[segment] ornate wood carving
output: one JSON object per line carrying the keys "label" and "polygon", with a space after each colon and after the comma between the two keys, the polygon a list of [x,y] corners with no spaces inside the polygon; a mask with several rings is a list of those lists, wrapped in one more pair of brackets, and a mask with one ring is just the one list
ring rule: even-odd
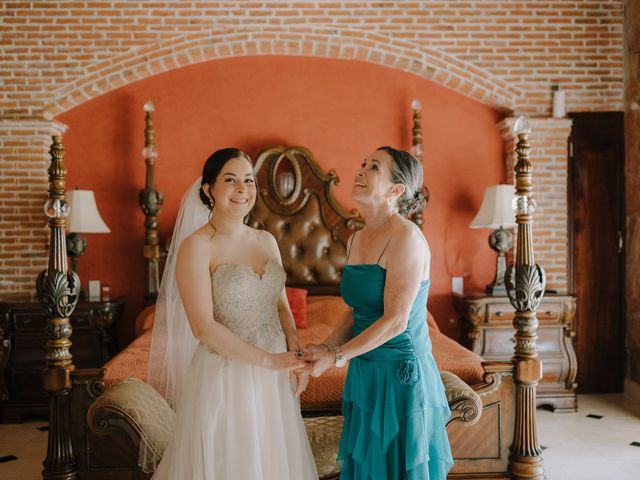
{"label": "ornate wood carving", "polygon": [[[332,192],[333,186],[337,185],[339,180],[334,170],[324,173],[318,165],[310,151],[303,147],[289,147],[278,146],[264,149],[257,158],[254,169],[258,185],[260,189],[259,196],[269,210],[279,215],[291,215],[303,210],[312,195],[319,197],[321,209],[320,213],[324,224],[331,232],[334,239],[339,241],[345,245],[348,238],[354,231],[364,226],[364,222],[357,210],[346,211],[339,205]],[[296,173],[293,180],[301,184],[294,184],[293,191],[286,203],[274,201],[281,197],[278,189],[277,166],[286,158]]]}
{"label": "ornate wood carving", "polygon": [[532,166],[529,160],[530,146],[527,141],[530,131],[526,117],[520,117],[516,122],[514,130],[519,138],[516,147],[517,161],[515,166],[516,188],[516,196],[514,202],[518,227],[517,234],[517,251],[515,265],[508,268],[505,280],[509,299],[516,311],[513,322],[516,342],[514,355],[516,392],[516,412],[514,433],[509,460],[509,470],[514,479],[544,479],[542,453],[537,438],[536,411],[536,389],[538,382],[542,377],[542,370],[536,347],[538,321],[536,317],[536,310],[543,296],[546,282],[544,270],[534,262],[531,225],[536,203],[531,199],[532,185]]}
{"label": "ornate wood carving", "polygon": [[576,310],[576,302],[567,301],[560,321],[565,327],[563,341],[565,348],[569,353],[570,359],[566,382],[566,388],[575,391],[579,385],[576,383],[577,373],[577,356],[573,348],[573,340],[576,334],[574,327],[574,321]]}
{"label": "ornate wood carving", "polygon": [[448,423],[455,421],[461,421],[472,425],[476,423],[476,419],[479,418],[482,411],[479,403],[473,399],[469,398],[461,398],[449,402],[449,405],[452,415]]}
{"label": "ornate wood carving", "polygon": [[[9,329],[10,315],[6,313],[0,317],[0,372],[5,372],[11,350],[11,343],[9,339],[4,337]],[[6,401],[9,397],[9,393],[6,382],[5,375],[0,375],[0,401]]]}
{"label": "ornate wood carving", "polygon": [[448,402],[452,415],[447,424],[448,425],[453,422],[461,422],[467,426],[471,426],[477,423],[481,418],[483,407],[482,401],[478,394],[468,385],[455,375],[449,372],[443,371],[441,375],[445,388]]}
{"label": "ornate wood carving", "polygon": [[[415,100],[412,103],[413,116],[412,139],[412,153],[416,158],[422,162],[423,155],[422,136],[421,113],[421,106],[419,101]],[[421,230],[424,223],[423,215],[423,211],[422,210],[415,212],[411,217],[411,219]],[[425,194],[428,199],[428,194],[425,187]]]}
{"label": "ornate wood carving", "polygon": [[153,127],[152,115],[154,111],[153,103],[147,102],[144,107],[146,112],[145,121],[145,146],[143,152],[146,165],[146,175],[145,188],[139,192],[139,204],[145,216],[145,234],[144,255],[146,268],[145,277],[145,285],[144,304],[149,305],[155,303],[160,283],[160,260],[161,256],[158,223],[157,218],[163,204],[163,194],[155,189],[155,160],[157,156],[157,151],[155,147],[155,131]]}
{"label": "ornate wood carving", "polygon": [[69,395],[71,387],[70,373],[74,368],[69,348],[72,330],[69,319],[78,299],[80,283],[78,275],[74,272],[68,273],[64,230],[70,206],[66,200],[66,188],[65,184],[66,170],[63,160],[64,152],[61,136],[54,136],[50,151],[51,159],[49,170],[49,193],[45,208],[45,213],[49,219],[50,235],[49,267],[38,275],[36,283],[37,294],[47,316],[47,330],[49,338],[45,347],[46,366],[43,375],[43,387],[50,395],[48,446],[43,475],[44,479],[77,479],[77,468],[73,452],[70,433],[69,402]]}

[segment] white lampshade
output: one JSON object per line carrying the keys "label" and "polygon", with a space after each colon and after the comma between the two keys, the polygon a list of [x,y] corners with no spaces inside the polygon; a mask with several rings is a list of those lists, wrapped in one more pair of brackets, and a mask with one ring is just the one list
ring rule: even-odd
{"label": "white lampshade", "polygon": [[508,228],[513,228],[517,226],[515,215],[512,204],[515,192],[514,185],[496,185],[487,187],[480,209],[470,224],[470,228],[487,228],[498,229],[499,227]]}
{"label": "white lampshade", "polygon": [[109,233],[110,230],[103,220],[98,210],[95,199],[94,192],[89,190],[82,190],[76,189],[70,191],[68,195],[68,201],[70,205],[70,213],[68,219],[68,228],[69,232],[86,233]]}

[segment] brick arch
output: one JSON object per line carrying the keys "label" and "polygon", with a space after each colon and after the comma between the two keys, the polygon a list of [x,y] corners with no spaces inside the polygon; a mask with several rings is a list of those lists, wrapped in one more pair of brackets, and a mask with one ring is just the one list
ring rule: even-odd
{"label": "brick arch", "polygon": [[383,35],[350,28],[292,26],[288,27],[278,27],[218,29],[204,33],[190,34],[135,50],[88,67],[89,73],[56,91],[51,102],[45,106],[45,116],[51,118],[91,99],[127,84],[157,74],[200,62],[237,56],[260,55],[296,55],[328,58],[360,60],[409,72],[475,99],[500,111],[507,113],[515,111],[520,100],[524,97],[522,91],[479,68],[436,50],[415,48],[413,44],[393,39]]}

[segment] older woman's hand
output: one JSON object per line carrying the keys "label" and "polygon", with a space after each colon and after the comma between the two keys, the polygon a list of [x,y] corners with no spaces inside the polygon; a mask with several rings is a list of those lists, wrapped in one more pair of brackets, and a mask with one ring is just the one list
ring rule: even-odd
{"label": "older woman's hand", "polygon": [[336,356],[335,352],[330,352],[323,348],[322,351],[311,351],[313,352],[305,351],[302,359],[310,363],[307,369],[312,377],[318,377],[334,364]]}
{"label": "older woman's hand", "polygon": [[304,346],[303,349],[304,352],[326,352],[328,351],[327,347],[323,344],[319,344],[309,343]]}

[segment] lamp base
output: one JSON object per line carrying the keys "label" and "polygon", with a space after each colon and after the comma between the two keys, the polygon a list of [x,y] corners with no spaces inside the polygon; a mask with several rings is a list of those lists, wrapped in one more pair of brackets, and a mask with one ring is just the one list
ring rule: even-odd
{"label": "lamp base", "polygon": [[501,227],[493,232],[492,233],[489,238],[489,243],[492,249],[497,252],[496,269],[496,273],[493,281],[491,284],[487,285],[485,290],[487,295],[496,296],[507,296],[506,287],[504,281],[506,270],[506,261],[505,252],[513,246],[513,235],[508,231]]}
{"label": "lamp base", "polygon": [[506,288],[504,284],[500,285],[489,284],[491,285],[487,285],[485,289],[485,293],[489,296],[507,296],[507,293]]}
{"label": "lamp base", "polygon": [[71,258],[71,270],[77,274],[77,261],[78,257],[82,255],[85,251],[87,246],[87,242],[86,238],[82,235],[74,232],[67,235],[66,240],[67,249],[67,253]]}

